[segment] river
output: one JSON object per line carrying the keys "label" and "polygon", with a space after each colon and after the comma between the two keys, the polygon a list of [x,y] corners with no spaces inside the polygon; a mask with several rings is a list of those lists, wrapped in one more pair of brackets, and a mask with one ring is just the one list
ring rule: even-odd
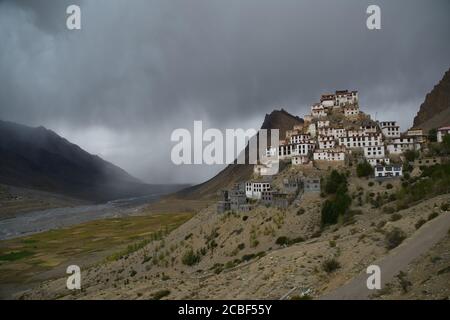
{"label": "river", "polygon": [[36,211],[20,214],[12,218],[0,220],[0,240],[12,239],[50,230],[66,227],[94,220],[99,220],[109,218],[122,217],[131,215],[137,212],[142,205],[154,202],[169,192],[155,193],[145,196],[116,200],[101,204],[62,208],[58,208]]}

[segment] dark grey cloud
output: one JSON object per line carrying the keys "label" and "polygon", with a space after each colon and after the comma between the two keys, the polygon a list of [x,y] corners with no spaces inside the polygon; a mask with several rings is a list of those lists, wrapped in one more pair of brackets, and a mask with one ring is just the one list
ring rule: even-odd
{"label": "dark grey cloud", "polygon": [[[204,120],[207,125],[221,128],[259,126],[265,114],[275,108],[283,107],[301,117],[323,92],[346,88],[359,90],[363,109],[380,118],[394,118],[407,128],[425,95],[450,67],[450,44],[448,40],[450,3],[446,0],[353,1],[281,0],[90,0],[78,1],[44,0],[0,0],[0,118],[32,125],[46,125],[87,149],[117,163],[135,175],[153,182],[202,181],[220,168],[176,168],[170,165],[170,133],[175,128],[192,126],[194,120]],[[65,29],[65,7],[74,3],[82,5],[83,30],[74,32]],[[370,31],[365,27],[366,9],[369,4],[378,4],[382,11],[382,31]]]}

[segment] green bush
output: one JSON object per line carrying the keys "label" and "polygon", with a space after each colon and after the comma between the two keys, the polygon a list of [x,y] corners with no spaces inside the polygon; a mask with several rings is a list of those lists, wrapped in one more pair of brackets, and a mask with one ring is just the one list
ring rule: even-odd
{"label": "green bush", "polygon": [[327,259],[327,260],[323,262],[322,267],[325,272],[329,273],[333,272],[341,267],[339,262],[335,259],[333,258],[331,259]]}
{"label": "green bush", "polygon": [[418,158],[419,154],[417,151],[409,150],[408,150],[403,153],[403,154],[405,158],[408,162],[412,162],[413,161],[417,158]]}
{"label": "green bush", "polygon": [[424,168],[420,179],[408,183],[406,182],[402,183],[402,188],[397,193],[398,205],[407,207],[409,204],[420,201],[424,199],[442,194],[450,193],[450,163],[446,163],[444,164],[436,165]]}
{"label": "green bush", "polygon": [[391,250],[399,245],[406,239],[406,235],[404,231],[397,227],[386,233],[385,237],[387,249]]}
{"label": "green bush", "polygon": [[435,212],[432,212],[428,217],[428,221],[432,220],[439,216],[439,213]]}
{"label": "green bush", "polygon": [[183,264],[188,266],[192,266],[199,263],[201,258],[200,259],[200,255],[198,253],[194,253],[193,249],[191,249],[186,252],[185,253],[182,258],[182,262]]}
{"label": "green bush", "polygon": [[402,215],[397,213],[396,213],[392,215],[390,220],[393,222],[400,220],[402,217]]}
{"label": "green bush", "polygon": [[322,226],[325,226],[335,224],[338,222],[339,216],[344,215],[347,213],[351,203],[351,197],[347,194],[342,192],[338,192],[334,198],[325,201],[322,207],[321,214],[321,222]]}
{"label": "green bush", "polygon": [[334,169],[326,180],[325,187],[325,192],[328,194],[336,194],[338,191],[345,192],[347,191],[347,178],[345,174],[341,174],[337,171],[335,170]]}
{"label": "green bush", "polygon": [[360,162],[357,166],[356,171],[358,177],[367,177],[373,174],[373,169],[371,165],[366,161],[361,163]]}
{"label": "green bush", "polygon": [[280,246],[289,244],[289,238],[285,236],[280,236],[282,237],[277,238],[275,243]]}
{"label": "green bush", "polygon": [[386,186],[387,189],[389,190],[393,188],[393,185],[390,183],[389,182]]}
{"label": "green bush", "polygon": [[151,296],[152,300],[160,300],[165,297],[169,295],[170,295],[171,291],[169,290],[161,290],[156,292]]}
{"label": "green bush", "polygon": [[426,223],[426,220],[424,219],[420,219],[416,222],[415,226],[416,230],[418,229]]}
{"label": "green bush", "polygon": [[374,182],[372,181],[371,180],[368,184],[369,188],[370,187],[374,186]]}

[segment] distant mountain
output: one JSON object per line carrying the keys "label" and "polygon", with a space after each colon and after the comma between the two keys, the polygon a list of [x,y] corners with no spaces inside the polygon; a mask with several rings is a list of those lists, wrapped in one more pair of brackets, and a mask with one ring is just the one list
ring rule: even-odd
{"label": "distant mountain", "polygon": [[[178,193],[179,196],[190,198],[210,198],[215,196],[220,189],[232,187],[236,183],[250,179],[253,173],[253,165],[243,164],[231,164],[211,179],[203,183],[183,190]],[[275,110],[271,113],[266,115],[263,123],[260,129],[279,129],[279,133],[280,141],[286,137],[286,131],[292,129],[294,125],[303,124],[304,120],[281,109],[282,110]],[[246,150],[246,154],[248,154],[248,147]]]}
{"label": "distant mountain", "polygon": [[145,194],[149,192],[151,186],[145,184],[130,175],[122,169],[96,156],[92,155],[58,135],[54,132],[43,127],[34,128],[10,122],[0,121],[0,183],[70,195],[76,197],[96,201],[103,201]]}
{"label": "distant mountain", "polygon": [[429,130],[431,129],[450,125],[450,70],[448,70],[442,79],[426,97],[417,115],[414,119],[413,126]]}

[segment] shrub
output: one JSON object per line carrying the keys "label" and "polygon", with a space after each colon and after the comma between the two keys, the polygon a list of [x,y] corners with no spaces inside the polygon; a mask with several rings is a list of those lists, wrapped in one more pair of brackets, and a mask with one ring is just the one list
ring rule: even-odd
{"label": "shrub", "polygon": [[403,293],[407,293],[409,289],[412,285],[412,284],[406,277],[406,273],[402,271],[400,271],[400,273],[396,276],[399,281],[399,283],[402,289]]}
{"label": "shrub", "polygon": [[386,186],[386,190],[387,189],[389,190],[393,188],[393,185],[390,183],[389,182]]}
{"label": "shrub", "polygon": [[256,255],[254,254],[248,254],[243,256],[242,255],[241,261],[245,262],[249,261],[254,258],[255,258]]}
{"label": "shrub", "polygon": [[159,291],[158,291],[153,294],[152,295],[152,300],[159,300],[171,294],[170,290],[161,290]]}
{"label": "shrub", "polygon": [[192,266],[199,263],[201,258],[200,259],[200,255],[198,253],[194,253],[193,249],[191,249],[186,252],[185,253],[182,258],[182,262],[183,264],[188,266]]}
{"label": "shrub", "polygon": [[323,262],[322,267],[325,272],[330,273],[331,273],[340,268],[340,264],[336,259],[332,258],[333,259],[328,259]]}
{"label": "shrub", "polygon": [[441,210],[444,211],[449,211],[450,204],[448,203],[442,203],[440,207]]}
{"label": "shrub", "polygon": [[334,194],[338,192],[339,191],[346,192],[347,190],[347,178],[345,174],[341,174],[337,171],[335,170],[334,169],[326,180],[325,187],[325,192],[328,194]]}
{"label": "shrub", "polygon": [[351,202],[351,197],[347,194],[343,192],[338,192],[334,198],[329,200],[325,201],[322,207],[321,216],[321,222],[322,226],[330,225],[338,223],[339,216],[344,215],[348,210],[350,206]]}
{"label": "shrub", "polygon": [[305,213],[305,209],[304,208],[300,208],[299,210],[298,208],[297,215],[303,215]]}
{"label": "shrub", "polygon": [[370,187],[374,186],[374,182],[372,181],[371,180],[368,184],[369,188]]}
{"label": "shrub", "polygon": [[280,237],[276,239],[276,244],[281,246],[283,245],[287,245],[289,243],[289,239],[287,237],[283,236]]}
{"label": "shrub", "polygon": [[371,165],[366,161],[358,164],[356,170],[358,178],[359,177],[367,177],[369,176],[373,173],[373,169]]}
{"label": "shrub", "polygon": [[393,222],[400,220],[402,217],[402,215],[397,213],[396,213],[392,215],[390,220]]}
{"label": "shrub", "polygon": [[439,214],[436,212],[432,212],[428,217],[428,221],[432,220],[437,217],[438,217]]}
{"label": "shrub", "polygon": [[417,151],[409,150],[408,150],[404,152],[404,156],[407,161],[410,162],[414,161],[418,156],[419,155]]}
{"label": "shrub", "polygon": [[415,226],[416,230],[418,229],[426,223],[426,220],[424,219],[420,219],[416,222]]}
{"label": "shrub", "polygon": [[402,243],[405,238],[406,240],[406,235],[404,231],[397,227],[386,233],[385,237],[386,243],[386,248],[390,250],[396,247]]}
{"label": "shrub", "polygon": [[298,243],[305,241],[305,239],[304,238],[300,236],[301,237],[297,237],[293,239],[289,240],[289,243],[290,245]]}

